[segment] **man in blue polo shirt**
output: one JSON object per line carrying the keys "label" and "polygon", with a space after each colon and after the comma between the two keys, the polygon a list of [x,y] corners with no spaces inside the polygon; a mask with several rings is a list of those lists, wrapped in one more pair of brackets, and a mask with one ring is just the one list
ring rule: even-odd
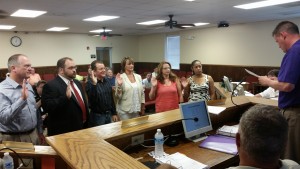
{"label": "man in blue polo shirt", "polygon": [[288,137],[288,141],[286,149],[283,158],[290,159],[300,163],[300,143],[299,145],[300,137],[300,41],[299,30],[297,25],[289,21],[283,21],[278,24],[274,30],[272,34],[275,40],[279,46],[285,54],[282,60],[280,69],[278,77],[278,81],[268,79],[266,76],[259,76],[259,83],[266,86],[269,86],[279,91],[278,107],[280,108],[282,113],[286,119],[289,125]]}

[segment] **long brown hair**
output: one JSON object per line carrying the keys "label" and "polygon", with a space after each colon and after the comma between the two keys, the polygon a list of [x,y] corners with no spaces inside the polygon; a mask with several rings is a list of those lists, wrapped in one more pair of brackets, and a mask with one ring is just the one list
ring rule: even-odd
{"label": "long brown hair", "polygon": [[[162,62],[158,65],[157,75],[156,78],[160,83],[164,84],[164,78],[162,73],[163,67],[164,64],[168,64],[170,67],[171,70],[171,64],[168,62],[164,61]],[[170,73],[169,78],[172,82],[175,82],[177,78],[177,77],[170,69]]]}

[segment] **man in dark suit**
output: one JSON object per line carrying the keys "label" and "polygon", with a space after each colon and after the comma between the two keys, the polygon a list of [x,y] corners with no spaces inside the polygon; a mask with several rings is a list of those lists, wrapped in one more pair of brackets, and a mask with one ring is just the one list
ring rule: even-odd
{"label": "man in dark suit", "polygon": [[54,79],[50,81],[44,86],[42,96],[42,104],[46,112],[48,112],[48,136],[50,136],[78,130],[85,128],[87,126],[88,116],[89,114],[87,100],[82,87],[81,83],[75,79],[76,75],[76,70],[77,68],[72,58],[65,57],[58,60],[57,64],[58,76]]}

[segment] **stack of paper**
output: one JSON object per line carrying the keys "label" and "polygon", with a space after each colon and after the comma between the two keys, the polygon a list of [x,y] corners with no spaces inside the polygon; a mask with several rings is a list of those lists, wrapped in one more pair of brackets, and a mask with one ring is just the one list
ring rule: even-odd
{"label": "stack of paper", "polygon": [[217,134],[224,135],[228,136],[235,137],[238,131],[239,125],[229,126],[225,125],[223,126],[217,130]]}
{"label": "stack of paper", "polygon": [[177,168],[188,169],[209,169],[209,167],[208,166],[204,164],[194,160],[190,158],[185,155],[178,152],[161,158],[156,158],[157,162],[162,163],[166,163],[171,165]]}
{"label": "stack of paper", "polygon": [[236,144],[236,141],[234,137],[231,137],[219,135],[210,135],[209,137],[202,142],[199,146],[203,148],[207,148],[210,149],[227,153],[231,154],[236,155],[238,152]]}

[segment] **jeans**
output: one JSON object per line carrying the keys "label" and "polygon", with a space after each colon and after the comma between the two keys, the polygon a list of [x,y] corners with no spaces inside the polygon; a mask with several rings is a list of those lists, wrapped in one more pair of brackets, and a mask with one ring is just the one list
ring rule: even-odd
{"label": "jeans", "polygon": [[112,122],[111,115],[111,113],[109,112],[101,114],[95,113],[92,112],[90,118],[90,127],[93,127],[101,125],[108,124]]}

